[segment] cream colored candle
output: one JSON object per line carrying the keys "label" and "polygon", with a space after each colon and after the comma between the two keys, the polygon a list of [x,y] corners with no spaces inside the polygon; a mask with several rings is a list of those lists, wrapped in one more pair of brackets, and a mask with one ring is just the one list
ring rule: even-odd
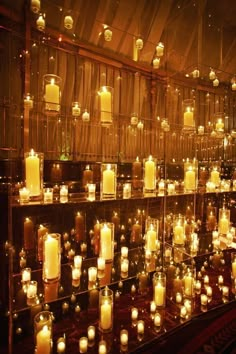
{"label": "cream colored candle", "polygon": [[47,109],[49,110],[53,110],[57,111],[59,110],[59,106],[60,90],[58,85],[56,84],[54,79],[51,79],[51,80],[50,84],[46,84],[45,91],[45,100],[47,104]]}
{"label": "cream colored candle", "polygon": [[155,185],[156,178],[155,173],[155,163],[152,158],[152,156],[149,156],[149,158],[146,162],[145,160],[145,164],[144,168],[145,168],[144,174],[145,172],[145,177],[144,182],[146,191],[147,190],[154,190],[156,186]]}
{"label": "cream colored candle", "polygon": [[107,169],[103,171],[103,182],[102,186],[103,190],[103,194],[115,194],[115,172],[111,169],[111,165],[109,163],[107,166]]}
{"label": "cream colored candle", "polygon": [[59,245],[59,241],[55,238],[48,234],[46,240],[45,239],[44,254],[44,263],[45,275],[48,280],[58,278],[59,274],[59,267],[60,267],[58,254],[60,253]]}
{"label": "cream colored candle", "polygon": [[220,183],[220,174],[218,170],[217,169],[213,169],[211,172],[210,176],[211,182],[215,184],[217,187]]}
{"label": "cream colored candle", "polygon": [[29,191],[30,192],[30,196],[36,196],[40,195],[41,186],[40,183],[40,160],[37,154],[36,155],[33,149],[32,149],[29,156],[25,158],[25,162],[26,182],[26,187]]}
{"label": "cream colored candle", "polygon": [[100,325],[103,330],[109,330],[112,326],[112,304],[105,300],[103,304],[101,306],[101,318]]}
{"label": "cream colored candle", "polygon": [[140,334],[144,334],[145,327],[144,322],[143,320],[139,320],[137,323],[137,333]]}
{"label": "cream colored candle", "polygon": [[185,188],[188,190],[193,190],[195,189],[195,185],[196,177],[195,172],[191,166],[190,166],[188,170],[186,171],[185,176],[185,181],[184,179],[185,184]]}
{"label": "cream colored candle", "polygon": [[174,243],[177,244],[184,244],[184,227],[178,223],[177,224],[174,228]]}
{"label": "cream colored candle", "polygon": [[122,329],[120,332],[120,341],[121,345],[126,346],[128,345],[128,331],[126,329]]}
{"label": "cream colored candle", "polygon": [[189,107],[187,107],[187,111],[185,112],[184,113],[184,125],[187,126],[193,126],[194,124],[193,116],[193,112],[191,112],[191,108]]}
{"label": "cream colored candle", "polygon": [[131,310],[131,317],[132,321],[136,321],[138,317],[138,308],[133,307]]}
{"label": "cream colored candle", "polygon": [[88,347],[88,338],[86,337],[81,337],[79,340],[79,349],[80,353],[87,353]]}
{"label": "cream colored candle", "polygon": [[88,278],[89,282],[95,282],[97,278],[97,268],[95,267],[89,267],[88,270]]}
{"label": "cream colored candle", "polygon": [[154,300],[156,304],[157,307],[161,307],[164,306],[165,302],[165,290],[164,286],[163,286],[159,283],[158,282],[156,286],[155,284],[154,293]]}
{"label": "cream colored candle", "polygon": [[111,228],[108,227],[107,224],[103,224],[105,225],[101,228],[100,237],[101,255],[105,260],[108,260],[112,259],[113,255],[112,248],[112,232]]}
{"label": "cream colored candle", "polygon": [[36,340],[37,354],[50,354],[51,350],[51,332],[47,325],[46,325],[37,333]]}
{"label": "cream colored candle", "polygon": [[95,338],[95,326],[92,326],[92,325],[88,327],[87,332],[88,339],[89,341],[93,341]]}
{"label": "cream colored candle", "polygon": [[154,251],[156,251],[156,247],[157,247],[156,243],[157,239],[157,233],[154,229],[152,224],[151,223],[150,228],[147,232],[146,237],[146,249],[153,252]]}
{"label": "cream colored candle", "polygon": [[160,327],[161,325],[161,315],[158,313],[157,312],[154,316],[154,324],[156,327]]}
{"label": "cream colored candle", "polygon": [[232,274],[233,278],[236,278],[236,260],[232,262]]}
{"label": "cream colored candle", "polygon": [[100,92],[100,96],[101,112],[101,122],[107,123],[111,123],[112,121],[112,113],[111,115],[112,109],[112,101],[111,92],[107,91],[106,87],[103,87],[103,91]]}
{"label": "cream colored candle", "polygon": [[192,275],[188,274],[190,275],[186,275],[184,279],[184,291],[186,296],[192,296],[193,294],[193,286],[194,282],[193,284],[194,279],[193,279]]}
{"label": "cream colored candle", "polygon": [[222,234],[226,235],[228,233],[229,229],[229,221],[225,214],[223,214],[219,222],[219,230],[220,234]]}

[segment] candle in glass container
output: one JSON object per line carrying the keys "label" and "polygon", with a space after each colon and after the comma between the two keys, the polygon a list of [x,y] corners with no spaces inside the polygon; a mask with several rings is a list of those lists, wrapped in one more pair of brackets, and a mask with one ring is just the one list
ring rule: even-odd
{"label": "candle in glass container", "polygon": [[82,262],[82,256],[78,255],[77,254],[74,258],[74,267],[77,268],[81,268]]}
{"label": "candle in glass container", "polygon": [[97,278],[97,268],[95,267],[89,267],[88,270],[88,278],[89,282],[95,282]]}
{"label": "candle in glass container", "polygon": [[97,266],[98,270],[102,271],[105,270],[105,259],[102,257],[98,257],[97,260]]}
{"label": "candle in glass container", "polygon": [[196,179],[195,172],[192,167],[193,166],[189,166],[186,172],[185,173],[185,178],[184,182],[186,190],[194,190],[195,188],[195,181]]}
{"label": "candle in glass container", "polygon": [[228,233],[229,229],[229,220],[225,213],[223,213],[222,216],[219,221],[219,230],[220,234],[222,234],[226,235]]}
{"label": "candle in glass container", "polygon": [[156,327],[160,327],[161,325],[161,315],[158,313],[157,312],[154,316],[154,324]]}
{"label": "candle in glass container", "polygon": [[107,354],[107,347],[106,342],[105,340],[101,340],[100,342],[99,340],[98,347],[98,354]]}
{"label": "candle in glass container", "polygon": [[20,201],[21,204],[28,203],[29,201],[30,192],[27,188],[23,187],[24,188],[19,189],[19,193]]}
{"label": "candle in glass container", "polygon": [[101,114],[101,122],[104,123],[111,123],[112,121],[112,99],[111,92],[107,90],[107,88],[105,85],[100,92],[100,96]]}
{"label": "candle in glass container", "polygon": [[218,168],[213,168],[213,169],[210,174],[210,181],[216,185],[217,186],[219,186],[220,182],[220,172],[216,169]]}
{"label": "candle in glass container", "polygon": [[151,223],[150,228],[147,232],[146,237],[146,249],[152,251],[156,251],[157,245],[156,246],[157,238],[157,233],[154,229],[153,225]]}
{"label": "candle in glass container", "polygon": [[40,195],[41,188],[40,173],[40,159],[37,153],[35,153],[33,148],[25,159],[25,167],[26,183],[26,187],[29,191],[30,192],[30,196],[36,196]]}
{"label": "candle in glass container", "polygon": [[65,339],[64,337],[60,337],[59,339],[58,337],[57,344],[57,352],[58,354],[62,354],[65,353],[66,348],[66,344]]}
{"label": "candle in glass container", "polygon": [[111,169],[111,165],[109,164],[108,164],[106,169],[103,172],[103,182],[102,186],[103,190],[103,194],[111,195],[115,194],[115,172]]}
{"label": "candle in glass container", "polygon": [[47,110],[53,110],[58,111],[59,109],[60,90],[59,85],[58,86],[55,82],[55,79],[52,78],[49,84],[46,84],[45,91],[45,99]]}
{"label": "candle in glass container", "polygon": [[87,332],[88,339],[89,341],[93,341],[95,338],[95,326],[92,326],[92,325],[88,327]]}
{"label": "candle in glass container", "polygon": [[174,227],[174,243],[176,244],[180,244],[180,245],[184,244],[184,228],[181,224],[179,220],[176,225]]}
{"label": "candle in glass container", "polygon": [[156,306],[160,307],[164,305],[165,301],[165,290],[164,286],[163,286],[159,283],[155,286],[154,291],[154,300],[156,304]]}
{"label": "candle in glass container", "polygon": [[128,247],[124,246],[122,246],[121,249],[121,257],[126,258],[128,257]]}
{"label": "candle in glass container", "polygon": [[134,307],[131,309],[131,317],[132,321],[136,321],[138,317],[138,309]]}
{"label": "candle in glass container", "polygon": [[143,320],[139,320],[137,323],[137,333],[140,334],[144,334],[145,329],[145,325]]}
{"label": "candle in glass container", "polygon": [[37,354],[50,354],[51,352],[51,331],[46,324],[37,334],[36,338],[36,342]]}
{"label": "candle in glass container", "polygon": [[187,107],[186,112],[184,112],[184,125],[187,126],[193,126],[194,124],[193,116],[193,112],[192,112],[190,107]]}
{"label": "candle in glass container", "polygon": [[27,289],[27,298],[30,299],[34,299],[36,297],[37,293],[37,281],[32,280],[30,281],[29,282]]}
{"label": "candle in glass container", "polygon": [[22,277],[22,281],[23,283],[28,282],[31,280],[31,268],[25,268],[21,270],[23,271],[21,273]]}
{"label": "candle in glass container", "polygon": [[111,328],[112,324],[112,304],[105,300],[103,304],[101,306],[101,322],[100,320],[101,327],[103,330],[107,330]]}
{"label": "candle in glass container", "polygon": [[122,329],[120,332],[120,341],[121,345],[126,346],[128,345],[128,331],[126,329]]}
{"label": "candle in glass container", "polygon": [[48,227],[45,226],[40,224],[37,231],[37,253],[38,261],[41,262],[42,262],[43,258],[43,237],[49,232]]}
{"label": "candle in glass container", "polygon": [[193,277],[191,273],[188,273],[184,278],[184,292],[186,296],[190,296],[190,298],[193,294],[193,289],[194,281]]}
{"label": "candle in glass container", "polygon": [[207,300],[207,295],[205,294],[201,294],[201,298],[200,302],[201,300],[201,305],[204,306],[208,305],[207,304],[208,298]]}

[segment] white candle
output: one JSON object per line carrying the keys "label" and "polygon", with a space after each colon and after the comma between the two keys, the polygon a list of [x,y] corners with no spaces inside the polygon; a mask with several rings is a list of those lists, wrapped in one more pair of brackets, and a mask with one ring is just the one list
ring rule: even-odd
{"label": "white candle", "polygon": [[137,333],[140,334],[144,334],[145,327],[144,322],[143,320],[139,320],[137,323]]}
{"label": "white candle", "polygon": [[164,286],[159,283],[158,282],[156,286],[155,284],[154,291],[154,300],[156,304],[157,308],[158,307],[164,306],[165,302],[165,290]]}
{"label": "white candle", "polygon": [[28,299],[32,299],[36,297],[37,293],[37,281],[30,281],[27,288],[27,297]]}
{"label": "white candle", "polygon": [[192,275],[186,275],[184,279],[184,291],[186,296],[192,296],[193,294],[193,279]]}
{"label": "white candle", "polygon": [[92,267],[88,268],[88,278],[89,282],[95,282],[97,278],[97,268],[95,267]]}
{"label": "white candle", "polygon": [[220,183],[220,174],[218,170],[214,168],[211,172],[210,177],[211,182],[214,183],[217,187]]}
{"label": "white candle", "polygon": [[101,340],[98,344],[98,354],[107,354],[107,349],[106,342],[105,340]]}
{"label": "white candle", "polygon": [[122,329],[120,332],[120,341],[121,345],[126,346],[128,345],[128,331],[126,329]]}
{"label": "white candle", "polygon": [[53,190],[50,188],[46,188],[44,191],[44,203],[51,203],[53,200]]}
{"label": "white candle", "polygon": [[224,279],[222,275],[219,275],[218,278],[218,284],[221,285],[224,283]]}
{"label": "white candle", "polygon": [[208,297],[212,297],[212,289],[209,285],[206,290],[207,294]]}
{"label": "white candle", "polygon": [[37,333],[36,338],[36,340],[37,354],[50,354],[51,352],[51,332],[47,325],[46,325]]}
{"label": "white candle", "polygon": [[103,194],[115,194],[115,172],[111,169],[111,165],[109,163],[107,166],[107,169],[103,171],[103,182],[102,186],[103,190]]}
{"label": "white candle", "polygon": [[126,258],[128,257],[128,247],[124,246],[122,246],[121,249],[121,257]]}
{"label": "white candle", "polygon": [[201,298],[200,302],[201,300],[201,305],[206,306],[207,304],[208,298],[207,300],[207,295],[205,294],[201,294]]}
{"label": "white candle", "polygon": [[194,172],[192,167],[191,165],[187,171],[186,170],[185,177],[185,181],[184,179],[185,184],[185,188],[188,190],[194,190],[195,188],[195,170]]}
{"label": "white candle", "polygon": [[187,310],[185,306],[181,306],[180,311],[180,317],[182,318],[186,318],[187,314]]}
{"label": "white candle", "polygon": [[150,228],[147,232],[146,237],[146,249],[152,252],[155,251],[156,251],[157,245],[156,246],[157,237],[157,233],[154,229],[152,224],[151,223]]}
{"label": "white candle", "polygon": [[101,254],[101,258],[102,256],[105,260],[109,260],[112,259],[112,232],[111,228],[109,228],[107,224],[103,224],[105,225],[101,228],[101,235],[100,233],[101,240],[100,238]]}
{"label": "white candle", "polygon": [[98,257],[97,260],[97,266],[98,270],[103,271],[105,270],[105,259],[102,257]]}
{"label": "white candle", "polygon": [[221,118],[219,118],[216,123],[216,130],[219,131],[223,131],[224,129],[224,124]]}
{"label": "white candle", "polygon": [[131,309],[131,318],[133,321],[137,320],[138,316],[138,309],[134,307]]}
{"label": "white candle", "polygon": [[129,263],[128,259],[122,259],[121,262],[121,273],[128,273]]}
{"label": "white candle", "polygon": [[55,79],[52,78],[50,84],[46,84],[45,91],[45,95],[46,107],[48,110],[52,110],[59,111],[59,102],[60,92],[59,85],[55,84]]}
{"label": "white candle", "polygon": [[89,341],[93,341],[95,338],[95,326],[89,326],[87,330],[87,334],[88,338]]}
{"label": "white candle", "polygon": [[60,267],[58,254],[60,253],[59,245],[59,241],[55,238],[48,234],[46,240],[45,239],[44,254],[44,266],[46,279],[53,279],[58,278],[59,274],[59,267]]}
{"label": "white candle", "polygon": [[101,319],[100,324],[102,329],[105,330],[109,330],[112,326],[112,304],[105,300],[103,304],[101,306]]}
{"label": "white candle", "polygon": [[208,284],[209,282],[209,277],[210,276],[206,275],[204,277],[204,284]]}
{"label": "white candle", "polygon": [[87,353],[88,345],[88,338],[86,337],[81,337],[79,340],[79,349],[80,353]]}
{"label": "white candle", "polygon": [[26,268],[22,270],[22,282],[29,282],[31,279],[31,268]]}
{"label": "white candle", "polygon": [[182,301],[182,294],[178,292],[176,294],[176,303],[180,304]]}
{"label": "white candle", "polygon": [[222,290],[222,294],[224,297],[228,297],[229,295],[229,287],[227,286],[223,286]]}
{"label": "white candle", "polygon": [[161,325],[161,315],[158,313],[157,312],[154,316],[154,324],[156,327],[160,327]]}
{"label": "white candle", "polygon": [[155,313],[156,309],[156,305],[155,301],[151,301],[150,304],[150,311],[151,313]]}
{"label": "white candle", "polygon": [[192,126],[194,125],[193,116],[193,112],[192,112],[190,107],[187,107],[187,111],[185,112],[184,113],[184,125],[187,126]]}
{"label": "white candle", "polygon": [[145,167],[144,165],[145,171],[145,181],[144,179],[145,189],[148,190],[154,190],[156,186],[155,185],[156,178],[155,173],[155,163],[152,158],[152,156],[149,156],[149,158],[146,162],[145,160]]}
{"label": "white candle", "polygon": [[177,244],[184,244],[184,228],[181,224],[180,226],[180,222],[178,222],[176,226],[174,228],[174,243]]}
{"label": "white candle", "polygon": [[58,354],[62,354],[65,353],[66,347],[65,339],[64,337],[60,337],[59,339],[58,337],[57,344],[57,352]]}
{"label": "white candle", "polygon": [[72,270],[72,279],[75,280],[79,280],[81,275],[81,269],[79,268],[73,267]]}
{"label": "white candle", "polygon": [[112,113],[111,115],[112,109],[112,101],[111,92],[107,91],[106,87],[103,87],[103,89],[100,93],[101,114],[101,122],[104,123],[111,123],[112,121]]}
{"label": "white candle", "polygon": [[40,160],[37,154],[36,155],[33,149],[32,149],[29,156],[25,158],[25,162],[26,182],[26,187],[29,191],[30,192],[30,196],[36,196],[40,195],[40,191],[41,187],[40,182]]}
{"label": "white candle", "polygon": [[29,189],[28,189],[24,187],[21,189],[19,189],[20,204],[21,203],[28,203],[29,201],[30,192]]}
{"label": "white candle", "polygon": [[229,221],[225,214],[224,213],[220,220],[219,225],[219,230],[220,234],[222,234],[226,235],[228,233],[229,229]]}
{"label": "white candle", "polygon": [[74,267],[79,268],[81,268],[82,264],[82,256],[78,255],[77,254],[74,258]]}

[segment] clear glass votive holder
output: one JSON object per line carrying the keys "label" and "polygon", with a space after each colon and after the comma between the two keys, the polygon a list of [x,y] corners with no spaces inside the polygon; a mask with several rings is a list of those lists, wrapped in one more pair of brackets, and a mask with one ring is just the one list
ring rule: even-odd
{"label": "clear glass votive holder", "polygon": [[29,189],[28,189],[24,187],[20,189],[19,190],[19,196],[20,204],[25,204],[29,203],[30,193]]}
{"label": "clear glass votive holder", "polygon": [[116,194],[117,174],[117,164],[102,164],[101,167],[101,199],[114,199],[116,198]]}
{"label": "clear glass votive holder", "polygon": [[26,187],[29,191],[29,194],[30,198],[36,199],[40,199],[41,197],[42,192],[43,188],[43,171],[44,159],[44,155],[43,153],[35,152],[32,148],[31,151],[24,154],[25,172],[25,183]]}
{"label": "clear glass votive holder", "polygon": [[52,203],[53,201],[53,188],[44,188],[43,193],[43,199],[45,204],[48,203]]}
{"label": "clear glass votive holder", "polygon": [[158,308],[165,308],[166,304],[166,274],[163,272],[155,272],[153,275],[153,300]]}
{"label": "clear glass votive holder", "polygon": [[21,271],[21,281],[23,289],[27,294],[28,283],[29,284],[31,280],[31,268],[27,267],[28,268],[23,268]]}
{"label": "clear glass votive holder", "polygon": [[187,268],[186,272],[185,272],[183,280],[184,286],[184,297],[187,298],[192,298],[194,295],[194,282],[195,280],[194,273],[193,269],[189,268]]}
{"label": "clear glass votive holder", "polygon": [[186,192],[192,192],[196,190],[197,189],[198,177],[198,161],[195,159],[191,160],[187,159],[184,163],[184,188]]}
{"label": "clear glass votive holder", "polygon": [[65,203],[68,202],[68,186],[66,185],[60,185],[60,201],[61,203]]}
{"label": "clear glass votive holder", "polygon": [[215,187],[219,187],[220,186],[221,178],[220,179],[221,175],[221,169],[219,164],[215,163],[213,163],[210,167],[209,182],[213,183]]}
{"label": "clear glass votive holder", "polygon": [[120,332],[120,344],[123,346],[127,346],[128,344],[128,339],[129,335],[128,330],[124,329],[123,328]]}
{"label": "clear glass votive holder", "polygon": [[127,199],[131,198],[131,183],[124,183],[123,188],[123,199]]}
{"label": "clear glass votive holder", "polygon": [[52,233],[44,235],[43,240],[43,281],[46,282],[54,282],[59,281],[61,274],[61,235],[57,233]]}
{"label": "clear glass votive holder", "polygon": [[60,111],[61,91],[61,77],[58,76],[53,74],[45,74],[43,78],[43,82],[44,88],[43,86],[44,93],[45,111],[49,114],[56,114]]}
{"label": "clear glass votive holder", "polygon": [[87,185],[88,193],[88,198],[86,198],[90,201],[94,201],[96,197],[96,184],[92,183],[88,183]]}
{"label": "clear glass votive holder", "polygon": [[106,288],[100,290],[99,295],[99,328],[101,332],[106,333],[111,332],[113,327],[113,291],[107,287],[104,287]]}
{"label": "clear glass votive holder", "polygon": [[42,311],[38,313],[37,313],[34,318],[34,332],[35,348],[35,352],[41,354],[50,353],[48,354],[52,353],[53,339],[53,316],[51,312],[49,311]]}
{"label": "clear glass votive holder", "polygon": [[227,235],[230,229],[230,209],[222,208],[220,208],[219,211],[218,229],[220,235]]}
{"label": "clear glass votive holder", "polygon": [[156,159],[151,156],[148,156],[150,157],[144,159],[143,163],[144,169],[144,193],[152,193],[156,191]]}
{"label": "clear glass votive holder", "polygon": [[150,251],[152,252],[156,252],[157,248],[158,239],[159,227],[159,220],[157,219],[152,218],[148,218],[146,219],[145,228],[145,249]]}
{"label": "clear glass votive holder", "polygon": [[100,223],[100,240],[99,257],[101,257],[105,259],[106,261],[110,261],[113,260],[114,254],[114,223],[106,222],[104,223]]}

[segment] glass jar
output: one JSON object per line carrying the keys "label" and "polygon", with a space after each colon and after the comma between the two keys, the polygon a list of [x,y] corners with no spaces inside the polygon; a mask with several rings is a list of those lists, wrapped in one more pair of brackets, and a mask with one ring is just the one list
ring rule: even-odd
{"label": "glass jar", "polygon": [[155,272],[153,276],[153,300],[158,308],[165,308],[166,302],[166,274],[163,272]]}
{"label": "glass jar", "polygon": [[99,295],[99,328],[101,332],[111,332],[113,327],[113,291],[106,286],[105,288],[100,290]]}
{"label": "glass jar", "polygon": [[195,107],[195,103],[193,99],[185,99],[182,104],[183,110],[183,123],[184,129],[191,130],[195,128],[195,119],[194,115]]}
{"label": "glass jar", "polygon": [[52,351],[53,339],[53,316],[51,312],[49,311],[42,311],[38,313],[37,313],[34,318],[34,334],[36,350],[37,353],[51,353]]}

